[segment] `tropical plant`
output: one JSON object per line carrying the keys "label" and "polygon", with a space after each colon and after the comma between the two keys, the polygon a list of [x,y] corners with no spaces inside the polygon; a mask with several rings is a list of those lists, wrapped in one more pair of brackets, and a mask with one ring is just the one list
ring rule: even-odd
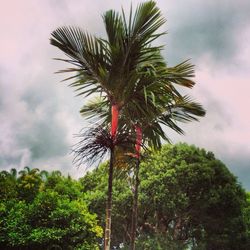
{"label": "tropical plant", "polygon": [[[134,14],[131,10],[128,20],[126,20],[124,12],[120,15],[112,10],[106,12],[103,17],[107,34],[107,39],[102,39],[89,35],[78,28],[68,27],[59,28],[52,33],[51,44],[62,50],[70,59],[59,59],[76,66],[59,72],[77,73],[69,78],[75,80],[69,85],[76,88],[80,95],[88,96],[94,93],[99,93],[102,98],[111,105],[111,130],[110,135],[112,140],[116,139],[119,112],[128,103],[132,101],[138,108],[143,109],[140,105],[140,100],[135,96],[138,90],[143,91],[145,95],[145,100],[149,96],[156,96],[158,89],[154,92],[146,88],[147,83],[149,85],[154,82],[151,77],[144,73],[143,71],[152,60],[158,61],[162,57],[159,57],[159,48],[150,44],[163,33],[156,34],[157,29],[166,21],[161,17],[162,16],[154,1],[149,1],[139,5]],[[110,249],[111,217],[112,183],[113,162],[114,158],[114,148],[110,148],[110,166],[109,185],[106,213],[107,211],[107,220],[105,234],[105,249]],[[163,79],[157,83],[159,88],[161,85],[164,90],[169,83]]]}
{"label": "tropical plant", "polygon": [[[126,125],[126,131],[136,134],[136,155],[139,159],[139,153],[143,126],[146,124],[148,132],[143,134],[148,143],[160,147],[160,138],[167,139],[159,123],[166,124],[179,132],[183,132],[173,121],[176,117],[186,121],[194,118],[189,114],[204,115],[204,111],[200,105],[193,105],[189,101],[189,110],[183,112],[175,113],[170,107],[179,103],[184,103],[185,97],[181,96],[173,84],[177,84],[191,88],[195,83],[190,79],[193,75],[193,67],[187,60],[174,67],[168,67],[160,53],[162,46],[153,46],[152,42],[164,33],[155,34],[159,27],[163,25],[165,21],[156,5],[152,0],[139,5],[133,14],[132,10],[127,20],[123,10],[121,15],[112,10],[106,12],[103,17],[107,34],[107,39],[100,39],[83,32],[78,28],[66,27],[60,28],[52,33],[51,44],[62,50],[71,59],[59,59],[77,66],[59,72],[77,73],[65,80],[75,80],[69,85],[76,88],[80,95],[88,96],[95,93],[99,93],[102,101],[101,107],[108,106],[108,115],[106,121],[111,121],[110,138],[102,137],[101,147],[105,138],[108,140],[104,146],[110,150],[109,181],[109,186],[107,202],[107,220],[105,234],[105,248],[109,249],[111,222],[112,179],[114,155],[117,137],[118,119],[120,113],[120,119],[125,119],[129,121]],[[99,137],[93,139],[93,145],[100,141],[100,131],[93,135]],[[89,107],[81,109],[82,113],[89,111]],[[91,155],[84,145],[85,155]],[[124,128],[124,122],[120,127]],[[84,152],[84,149],[76,152]],[[93,153],[94,158],[98,154]]]}

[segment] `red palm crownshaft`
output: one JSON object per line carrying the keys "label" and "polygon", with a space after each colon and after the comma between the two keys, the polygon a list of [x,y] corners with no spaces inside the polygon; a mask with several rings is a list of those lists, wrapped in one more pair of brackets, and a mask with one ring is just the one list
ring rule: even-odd
{"label": "red palm crownshaft", "polygon": [[114,104],[113,106],[112,104],[111,111],[112,118],[111,125],[111,137],[114,139],[116,135],[118,126],[118,122],[119,112],[118,105]]}

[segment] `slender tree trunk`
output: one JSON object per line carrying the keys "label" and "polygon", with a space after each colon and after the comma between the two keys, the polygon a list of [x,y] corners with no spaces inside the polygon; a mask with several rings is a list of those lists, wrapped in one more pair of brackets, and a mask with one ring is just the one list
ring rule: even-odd
{"label": "slender tree trunk", "polygon": [[[108,184],[108,189],[106,207],[105,229],[104,242],[104,250],[110,250],[111,240],[111,222],[112,202],[112,195],[113,175],[113,171],[114,165],[113,167],[114,161],[114,145],[110,150],[110,161],[109,165]],[[113,144],[116,139],[117,130],[118,126],[119,110],[118,105],[114,104],[112,104],[111,111],[111,129],[110,133],[113,141]]]}
{"label": "slender tree trunk", "polygon": [[138,190],[140,181],[139,178],[139,171],[140,161],[138,157],[137,160],[135,170],[135,182],[134,193],[133,202],[132,217],[131,234],[131,250],[135,250],[136,230],[137,228],[138,207]]}
{"label": "slender tree trunk", "polygon": [[136,133],[136,143],[135,147],[136,151],[136,157],[137,159],[135,169],[135,182],[134,191],[133,204],[132,215],[131,234],[131,241],[130,246],[131,250],[135,250],[136,231],[137,227],[138,207],[138,191],[140,182],[139,177],[140,157],[140,152],[142,140],[142,131],[141,127],[137,126],[135,127]]}
{"label": "slender tree trunk", "polygon": [[106,206],[105,232],[104,243],[104,250],[110,250],[111,236],[111,221],[112,203],[112,193],[113,175],[113,171],[114,153],[114,149],[111,149],[110,158],[109,168],[108,187],[107,199]]}

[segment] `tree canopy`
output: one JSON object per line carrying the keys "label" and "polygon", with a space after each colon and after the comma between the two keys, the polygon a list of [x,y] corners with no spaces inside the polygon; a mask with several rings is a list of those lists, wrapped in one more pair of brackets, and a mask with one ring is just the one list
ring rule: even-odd
{"label": "tree canopy", "polygon": [[[179,144],[174,146],[168,145],[163,147],[160,151],[156,151],[149,155],[141,165],[140,177],[141,181],[141,187],[139,191],[138,234],[137,249],[153,249],[152,246],[159,245],[159,249],[164,249],[171,246],[175,249],[184,249],[189,246],[193,249],[245,249],[246,239],[246,224],[243,217],[244,209],[246,205],[246,198],[245,193],[241,186],[223,163],[215,158],[213,153],[185,144]],[[129,240],[130,216],[132,205],[132,181],[129,174],[120,173],[116,171],[117,176],[114,181],[114,188],[113,237],[112,241],[114,245],[128,244]],[[98,214],[98,218],[103,221],[99,208],[103,206],[105,194],[105,185],[103,181],[106,177],[106,168],[102,166],[97,170],[87,174],[81,181],[90,203],[90,210]]]}
{"label": "tree canopy", "polygon": [[1,189],[0,216],[0,249],[17,249],[21,250],[32,249],[82,249],[86,250],[99,249],[98,242],[102,235],[102,229],[98,224],[96,215],[90,212],[81,192],[81,187],[79,183],[69,177],[65,177],[58,171],[45,174],[37,169],[26,168],[18,173],[20,174],[15,180],[10,173],[1,171],[0,176],[0,185],[5,188]]}
{"label": "tree canopy", "polygon": [[[186,144],[166,145],[159,151],[144,152],[144,160],[141,164],[140,179],[138,221],[136,249],[155,250],[171,249],[175,250],[188,249],[211,250],[215,249],[236,250],[247,250],[250,244],[249,193],[245,192],[235,177],[222,162],[215,158],[213,153]],[[103,209],[106,201],[107,181],[108,175],[106,163],[102,163],[99,167],[78,180],[63,176],[59,171],[48,172],[26,167],[18,173],[15,169],[0,172],[0,199],[0,249],[12,249],[100,249],[103,243],[102,234],[105,222],[105,215]],[[113,249],[127,249],[130,239],[130,232],[134,181],[129,171],[116,169],[114,173],[113,206],[113,224],[112,245]]]}

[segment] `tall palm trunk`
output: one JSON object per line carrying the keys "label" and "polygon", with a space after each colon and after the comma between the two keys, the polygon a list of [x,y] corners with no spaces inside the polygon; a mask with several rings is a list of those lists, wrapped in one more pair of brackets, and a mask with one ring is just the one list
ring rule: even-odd
{"label": "tall palm trunk", "polygon": [[139,175],[140,157],[140,152],[142,140],[142,131],[141,127],[137,126],[135,127],[136,133],[136,143],[135,147],[136,151],[136,157],[137,159],[135,169],[135,181],[134,192],[133,203],[132,216],[131,235],[131,242],[130,244],[131,250],[135,250],[135,246],[136,232],[137,226],[138,208],[138,190],[140,181],[139,179]]}
{"label": "tall palm trunk", "polygon": [[[114,148],[113,146],[110,150],[110,160],[109,164],[108,183],[108,190],[107,195],[106,210],[105,227],[104,246],[104,250],[110,250],[111,240],[111,222],[112,202],[112,195],[113,177],[113,173],[114,165],[113,167],[114,159]],[[111,121],[111,137],[114,143],[114,140],[115,142],[117,132],[118,124],[119,111],[118,106],[114,104],[111,109],[112,120]]]}
{"label": "tall palm trunk", "polygon": [[106,214],[105,229],[104,248],[104,250],[110,250],[111,236],[111,221],[112,203],[112,194],[113,176],[113,171],[114,153],[114,149],[112,148],[110,152],[110,159],[109,168],[108,185],[108,189],[106,207]]}

